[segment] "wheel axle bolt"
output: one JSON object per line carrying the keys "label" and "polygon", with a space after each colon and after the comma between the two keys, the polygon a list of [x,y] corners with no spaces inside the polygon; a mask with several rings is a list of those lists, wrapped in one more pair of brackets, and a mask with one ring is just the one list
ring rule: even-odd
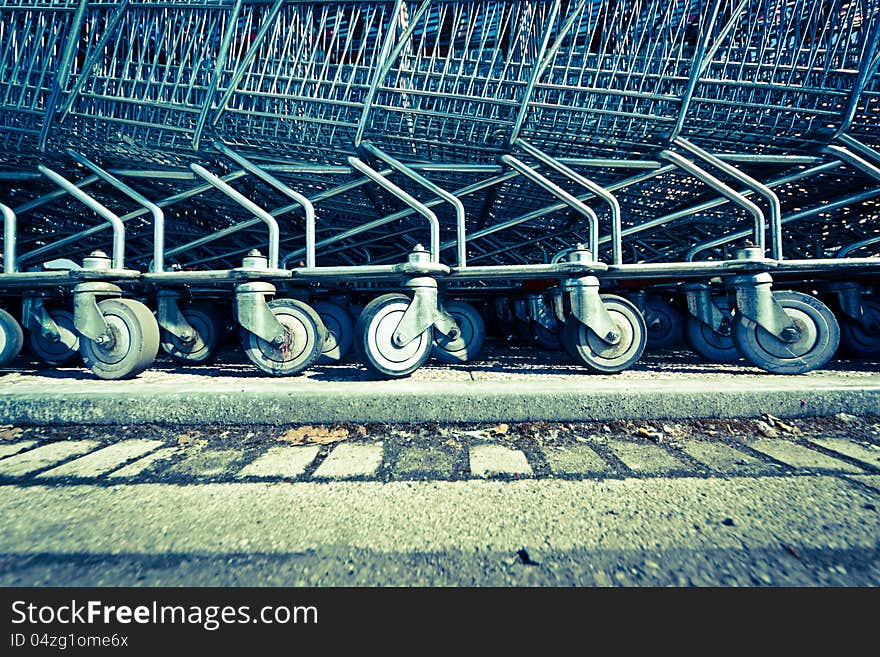
{"label": "wheel axle bolt", "polygon": [[278,335],[279,336],[275,336],[272,340],[272,343],[280,346],[284,341],[284,336]]}
{"label": "wheel axle bolt", "polygon": [[800,333],[797,328],[793,327],[786,327],[781,331],[780,336],[784,341],[788,342],[792,342],[796,341],[799,337]]}
{"label": "wheel axle bolt", "polygon": [[612,331],[606,335],[606,341],[613,344],[618,342],[620,339],[620,334],[616,332]]}
{"label": "wheel axle bolt", "polygon": [[459,331],[455,329],[449,330],[448,337],[452,339],[456,339],[459,335]]}

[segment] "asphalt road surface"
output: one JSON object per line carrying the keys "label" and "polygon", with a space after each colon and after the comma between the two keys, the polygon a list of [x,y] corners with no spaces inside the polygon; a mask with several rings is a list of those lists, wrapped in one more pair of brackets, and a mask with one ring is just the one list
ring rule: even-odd
{"label": "asphalt road surface", "polygon": [[0,585],[283,585],[524,585],[677,586],[879,585],[880,576],[880,417],[844,415],[784,420],[771,416],[744,420],[480,423],[458,425],[354,423],[320,426],[164,426],[0,426]]}

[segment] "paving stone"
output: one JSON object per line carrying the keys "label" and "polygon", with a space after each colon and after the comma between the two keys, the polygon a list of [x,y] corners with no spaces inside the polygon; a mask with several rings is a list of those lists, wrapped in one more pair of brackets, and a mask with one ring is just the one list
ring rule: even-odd
{"label": "paving stone", "polygon": [[400,450],[397,461],[394,467],[394,473],[398,475],[409,475],[417,473],[429,473],[448,477],[452,474],[454,463],[453,455],[440,449],[430,448],[407,447]]}
{"label": "paving stone", "polygon": [[240,478],[251,477],[265,477],[296,478],[301,476],[318,455],[320,448],[316,445],[309,446],[273,446],[242,469],[236,476]]}
{"label": "paving stone", "polygon": [[498,475],[509,475],[532,476],[533,471],[524,453],[520,450],[508,448],[500,445],[475,445],[470,448],[470,468],[474,477],[488,477]]}
{"label": "paving stone", "polygon": [[12,456],[0,461],[0,475],[15,476],[22,476],[43,469],[72,457],[88,452],[97,447],[100,443],[96,441],[86,440],[79,441],[62,441],[51,443],[35,449]]}
{"label": "paving stone", "polygon": [[122,441],[92,452],[81,457],[39,474],[38,477],[45,478],[52,478],[70,476],[89,478],[98,477],[116,468],[132,459],[145,454],[163,445],[163,441],[155,440],[136,439]]}
{"label": "paving stone", "polygon": [[867,446],[845,438],[819,439],[811,438],[810,442],[860,461],[876,468],[880,468],[880,448]]}
{"label": "paving stone", "polygon": [[714,442],[692,441],[683,445],[683,450],[695,459],[718,473],[730,473],[745,474],[772,470],[775,465],[766,463],[755,457],[723,443]]}
{"label": "paving stone", "polygon": [[679,471],[687,469],[685,465],[665,449],[659,446],[641,443],[612,440],[608,442],[608,446],[621,461],[629,468],[635,472],[644,473],[665,473],[673,471]]}
{"label": "paving stone", "polygon": [[346,479],[358,477],[369,477],[375,475],[383,460],[383,443],[373,444],[342,444],[337,446],[333,450],[315,471],[313,477],[319,479]]}
{"label": "paving stone", "polygon": [[147,455],[107,475],[110,478],[132,478],[139,475],[161,461],[167,460],[180,451],[180,447],[167,447]]}
{"label": "paving stone", "polygon": [[752,442],[747,442],[748,446],[775,459],[795,468],[815,469],[844,472],[863,472],[860,468],[797,444],[783,440],[760,439]]}
{"label": "paving stone", "polygon": [[560,448],[544,448],[544,455],[550,466],[551,470],[554,474],[594,474],[607,472],[611,466],[592,449],[584,444]]}
{"label": "paving stone", "polygon": [[0,444],[0,458],[2,458],[16,454],[34,445],[38,441],[32,440],[28,440],[17,442]]}
{"label": "paving stone", "polygon": [[243,457],[243,453],[239,450],[227,449],[199,449],[184,459],[170,467],[169,471],[184,475],[208,477],[221,475],[234,470]]}

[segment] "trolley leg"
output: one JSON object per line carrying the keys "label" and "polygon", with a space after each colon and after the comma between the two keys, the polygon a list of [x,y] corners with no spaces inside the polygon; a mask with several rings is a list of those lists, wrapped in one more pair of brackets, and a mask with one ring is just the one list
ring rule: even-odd
{"label": "trolley leg", "polygon": [[39,296],[25,296],[23,299],[22,314],[22,324],[28,330],[39,335],[42,340],[51,343],[57,343],[60,339],[60,329],[56,322],[45,306],[44,298]]}
{"label": "trolley leg", "polygon": [[180,293],[175,290],[160,290],[157,294],[157,318],[160,327],[184,343],[189,344],[196,340],[196,331],[180,310],[179,303]]}
{"label": "trolley leg", "polygon": [[573,317],[589,328],[604,342],[610,345],[614,345],[621,341],[617,326],[611,317],[599,293],[599,280],[594,276],[585,276],[580,278],[566,279],[563,286],[567,293]]}
{"label": "trolley leg", "polygon": [[845,282],[834,285],[831,289],[836,295],[841,312],[848,319],[856,323],[865,330],[876,333],[880,332],[880,314],[875,303],[866,303],[861,286],[854,282]]}
{"label": "trolley leg", "polygon": [[274,285],[264,282],[248,282],[235,287],[235,301],[236,319],[243,328],[276,347],[282,346],[287,338],[285,328],[270,308],[266,298],[274,295],[276,291]]}
{"label": "trolley leg", "polygon": [[106,319],[98,306],[98,299],[119,298],[123,295],[120,288],[113,284],[101,282],[80,283],[74,287],[73,293],[74,303],[74,324],[78,333],[103,347],[109,347],[113,345],[115,339]]}
{"label": "trolley leg", "polygon": [[685,294],[689,313],[720,336],[730,336],[730,325],[726,314],[715,303],[710,286],[705,283],[694,283],[685,286]]}
{"label": "trolley leg", "polygon": [[768,332],[782,341],[790,343],[797,341],[800,335],[800,330],[773,295],[772,288],[772,277],[767,272],[752,275],[735,277],[729,282],[735,292],[737,313],[751,320]]}
{"label": "trolley leg", "polygon": [[398,347],[402,347],[410,343],[427,330],[433,327],[451,339],[455,339],[459,335],[460,331],[455,321],[442,307],[439,301],[438,288],[436,280],[429,277],[416,277],[408,280],[404,285],[413,292],[413,296],[393,335],[393,341]]}

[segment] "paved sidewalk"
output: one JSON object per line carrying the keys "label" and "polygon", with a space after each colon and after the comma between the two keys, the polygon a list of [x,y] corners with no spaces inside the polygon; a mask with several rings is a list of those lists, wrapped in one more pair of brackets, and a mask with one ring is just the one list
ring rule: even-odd
{"label": "paved sidewalk", "polygon": [[498,345],[488,358],[468,365],[443,365],[431,362],[407,380],[373,381],[363,367],[350,363],[314,367],[300,376],[281,379],[266,377],[244,362],[184,369],[162,361],[133,381],[101,381],[81,368],[0,371],[0,421],[19,424],[123,424],[146,423],[183,424],[261,424],[365,422],[449,422],[572,421],[706,417],[757,417],[767,412],[777,417],[826,416],[844,412],[855,415],[880,415],[880,376],[877,363],[834,361],[824,370],[800,376],[776,376],[742,364],[729,365],[705,364],[685,352],[647,356],[632,369],[614,376],[593,375],[567,362],[561,354]]}

